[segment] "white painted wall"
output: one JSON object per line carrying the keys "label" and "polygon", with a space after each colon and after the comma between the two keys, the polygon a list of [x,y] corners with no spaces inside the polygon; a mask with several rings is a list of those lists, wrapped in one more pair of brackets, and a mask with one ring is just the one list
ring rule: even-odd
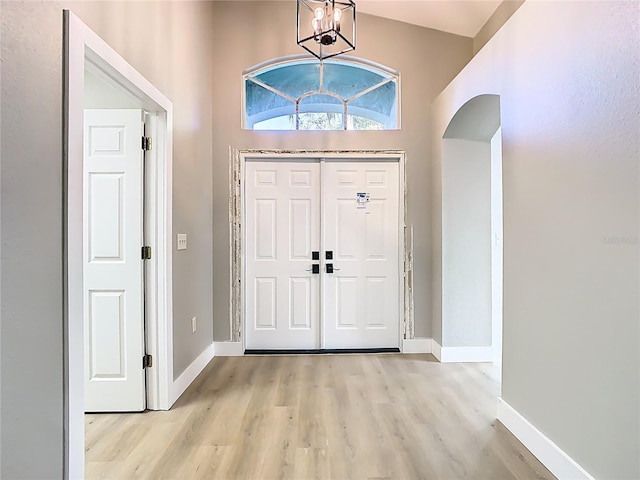
{"label": "white painted wall", "polygon": [[491,144],[487,142],[445,138],[442,142],[442,190],[443,200],[442,213],[443,217],[442,256],[443,261],[442,282],[443,295],[442,306],[442,347],[474,347],[491,345],[491,169]]}
{"label": "white painted wall", "polygon": [[490,141],[491,157],[490,163],[491,167],[491,314],[493,358],[494,363],[501,364],[502,360],[503,300],[503,198],[502,175],[502,132],[499,128]]}
{"label": "white painted wall", "polygon": [[485,45],[524,2],[526,0],[503,0],[492,15],[481,29],[476,35],[473,40],[473,45],[474,55]]}
{"label": "white painted wall", "polygon": [[[504,278],[503,399],[595,478],[640,478],[640,319],[639,176],[640,148],[638,79],[640,75],[640,4],[636,2],[544,2],[526,1],[433,103],[433,138],[439,140],[456,111],[468,100],[482,93],[500,94],[502,111],[504,202]],[[435,290],[442,280],[437,263],[444,250],[440,240],[443,204],[439,193],[443,171],[441,144],[433,141]],[[435,311],[434,318],[441,318],[441,312]]]}
{"label": "white painted wall", "polygon": [[110,85],[93,73],[85,71],[85,84],[83,101],[85,109],[132,108],[141,108],[140,102],[125,93],[121,90],[117,89]]}

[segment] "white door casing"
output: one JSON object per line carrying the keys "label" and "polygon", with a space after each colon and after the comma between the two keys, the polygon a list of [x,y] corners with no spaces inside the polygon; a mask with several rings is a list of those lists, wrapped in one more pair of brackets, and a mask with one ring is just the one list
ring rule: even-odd
{"label": "white door casing", "polygon": [[[400,309],[399,161],[398,157],[352,161],[342,158],[247,158],[244,171],[244,246],[245,349],[318,349],[395,348],[399,346]],[[320,267],[319,276],[307,271],[314,263]],[[319,251],[320,260],[312,260],[311,251]],[[333,251],[333,260],[326,260],[326,251]],[[335,267],[334,273],[327,273],[328,263]]]}
{"label": "white door casing", "polygon": [[84,193],[84,228],[83,255],[84,259],[85,379],[85,411],[143,411],[146,405],[145,374],[142,363],[144,351],[143,266],[140,249],[143,244],[143,155],[141,140],[143,134],[142,111],[137,109],[127,110],[85,110]]}
{"label": "white door casing", "polygon": [[64,257],[65,279],[64,339],[65,365],[63,396],[66,415],[64,421],[64,478],[84,478],[84,398],[85,394],[84,295],[83,283],[84,257],[83,253],[84,229],[83,225],[84,89],[86,70],[98,68],[117,90],[133,96],[153,120],[153,149],[146,154],[152,159],[145,175],[149,180],[146,191],[148,220],[147,240],[153,249],[152,259],[145,262],[150,281],[146,284],[148,352],[154,355],[152,368],[147,369],[147,408],[169,410],[186,387],[174,379],[173,371],[172,272],[172,210],[173,106],[171,101],[69,10],[63,10],[65,49],[64,62],[65,121],[63,125],[65,146],[65,186],[64,193],[65,253]]}
{"label": "white door casing", "polygon": [[315,161],[248,161],[246,168],[246,265],[246,349],[318,349],[319,293],[320,283],[319,275],[312,272],[312,256],[312,251],[319,251],[320,233],[320,165]]}
{"label": "white door casing", "polygon": [[333,252],[333,261],[324,260],[334,266],[334,272],[323,275],[323,321],[324,349],[363,348],[399,348],[399,236],[399,165],[397,161],[376,162],[364,161],[347,162],[339,161],[326,161],[323,168],[323,250]]}

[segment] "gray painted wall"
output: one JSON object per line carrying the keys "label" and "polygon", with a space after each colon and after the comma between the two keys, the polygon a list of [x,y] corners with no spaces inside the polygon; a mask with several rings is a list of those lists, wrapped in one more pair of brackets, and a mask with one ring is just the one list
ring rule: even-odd
{"label": "gray painted wall", "polygon": [[[173,231],[189,234],[189,250],[174,253],[174,371],[177,376],[212,342],[212,203],[211,183],[212,119],[211,78],[214,72],[211,51],[211,4],[207,2],[4,2],[1,9],[2,59],[1,134],[2,166],[1,353],[1,478],[49,479],[62,477],[63,401],[62,231],[63,186],[62,135],[62,10],[66,5],[174,102]],[[199,330],[191,334],[190,318],[197,314]]]}
{"label": "gray painted wall", "polygon": [[20,478],[41,479],[60,478],[62,474],[63,391],[62,264],[62,86],[61,62],[62,42],[62,15],[59,5],[3,2],[1,11],[2,53],[1,86],[1,134],[2,168],[1,203],[2,239],[1,278],[2,294],[1,377],[2,429],[0,440],[2,463],[1,478]]}
{"label": "gray painted wall", "polygon": [[446,347],[491,346],[491,150],[490,143],[446,138],[442,145],[443,237],[443,266],[442,279],[443,299],[442,316],[443,334],[441,346]]}
{"label": "gray painted wall", "polygon": [[408,205],[408,223],[414,226],[415,250],[414,254],[415,280],[415,336],[431,337],[430,275],[431,237],[429,214],[431,174],[429,155],[431,147],[428,133],[430,126],[428,105],[470,58],[472,43],[470,39],[367,15],[358,15],[358,31],[356,56],[385,65],[401,73],[402,116],[402,130],[383,132],[297,132],[277,133],[245,131],[241,130],[241,78],[243,71],[259,63],[282,56],[299,54],[303,52],[295,43],[295,2],[216,2],[214,6],[214,37],[211,49],[217,68],[213,79],[214,125],[214,176],[213,181],[214,203],[214,339],[221,340],[229,339],[229,187],[228,183],[229,147],[240,149],[399,149],[407,151]]}
{"label": "gray painted wall", "polygon": [[[640,76],[640,4],[636,2],[526,2],[433,103],[434,193],[441,189],[441,137],[453,115],[467,100],[483,93],[501,94],[502,114],[504,197],[504,310],[503,399],[596,478],[640,478],[640,316],[639,179],[640,145],[638,80]],[[434,224],[434,264],[442,254],[439,223]],[[433,200],[435,221],[441,221],[441,196]]]}
{"label": "gray painted wall", "polygon": [[[107,2],[70,2],[67,6],[74,13],[171,100],[174,104],[173,199],[173,288],[174,377],[178,377],[213,340],[212,265],[212,194],[211,189],[212,167],[212,125],[213,111],[211,86],[214,65],[210,46],[212,42],[211,24],[213,11],[211,2],[155,2],[139,1]],[[176,251],[176,237],[177,233],[186,233],[188,237],[188,250]],[[195,315],[198,319],[198,330],[192,334],[191,319]],[[141,18],[146,20],[142,29]]]}

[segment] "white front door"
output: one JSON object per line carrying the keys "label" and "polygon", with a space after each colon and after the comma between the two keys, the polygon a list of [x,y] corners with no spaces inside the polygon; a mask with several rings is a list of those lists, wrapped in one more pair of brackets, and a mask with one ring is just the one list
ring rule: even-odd
{"label": "white front door", "polygon": [[143,266],[141,251],[143,243],[143,154],[141,146],[143,131],[141,110],[85,110],[84,157],[84,257],[85,411],[143,411],[146,405],[145,374],[142,363],[144,348]]}
{"label": "white front door", "polygon": [[399,346],[399,194],[399,162],[354,162],[326,161],[323,171],[323,188],[324,238],[323,247],[332,257],[332,261],[325,258],[325,262],[333,267],[333,273],[327,273],[325,266],[323,313],[324,348],[331,349],[358,348],[394,348]]}
{"label": "white front door", "polygon": [[399,344],[399,165],[397,160],[392,162],[331,160],[270,160],[250,159],[246,161],[245,178],[245,345],[246,349],[320,349],[397,348]]}
{"label": "white front door", "polygon": [[275,162],[249,161],[246,165],[246,283],[246,349],[318,349],[319,291],[320,285],[319,274],[313,274],[313,269],[312,252],[319,251],[320,235],[320,166],[317,161]]}

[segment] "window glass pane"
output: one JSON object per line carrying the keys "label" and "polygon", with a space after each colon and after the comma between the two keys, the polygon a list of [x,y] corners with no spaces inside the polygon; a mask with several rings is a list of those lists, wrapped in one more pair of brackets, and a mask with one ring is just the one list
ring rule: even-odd
{"label": "window glass pane", "polygon": [[255,76],[262,82],[296,99],[305,93],[313,91],[319,90],[320,86],[320,70],[319,63],[316,62],[312,63],[306,63],[281,66]]}
{"label": "window glass pane", "polygon": [[285,106],[292,105],[292,102],[250,81],[246,81],[246,101],[247,115],[252,116],[261,112]]}
{"label": "window glass pane", "polygon": [[368,118],[360,116],[348,114],[347,119],[347,130],[384,130],[384,124]]}
{"label": "window glass pane", "polygon": [[348,113],[353,115],[365,117],[374,120],[383,124],[385,129],[397,129],[396,95],[396,86],[395,81],[387,83],[376,89],[348,103]]}
{"label": "window glass pane", "polygon": [[325,63],[324,68],[324,89],[336,93],[346,100],[356,94],[381,82],[387,78],[361,67],[353,66],[345,64],[339,64]]}
{"label": "window glass pane", "polygon": [[295,114],[288,114],[290,115],[285,115],[268,119],[254,124],[253,127],[254,130],[296,130],[295,119]]}
{"label": "window glass pane", "polygon": [[299,114],[299,130],[343,130],[343,113],[321,112],[307,112]]}
{"label": "window glass pane", "polygon": [[391,114],[394,108],[396,95],[395,88],[395,82],[391,81],[364,95],[350,102],[348,105],[363,108],[380,113],[387,116]]}

